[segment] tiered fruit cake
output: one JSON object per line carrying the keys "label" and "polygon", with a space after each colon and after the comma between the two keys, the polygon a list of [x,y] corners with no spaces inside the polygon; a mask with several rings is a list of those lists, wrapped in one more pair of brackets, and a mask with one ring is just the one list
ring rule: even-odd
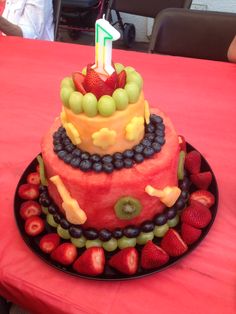
{"label": "tiered fruit cake", "polygon": [[[201,155],[195,150],[187,153],[185,141],[182,136],[178,136],[169,118],[159,110],[151,110],[143,92],[143,78],[133,67],[114,64],[115,71],[109,76],[100,75],[89,64],[81,73],[77,72],[62,80],[61,87],[62,112],[42,140],[42,155],[38,156],[39,170],[28,175],[27,182],[19,187],[18,194],[24,200],[21,205],[20,214],[25,221],[25,232],[30,236],[39,238],[38,245],[45,254],[50,254],[51,259],[64,266],[72,266],[76,272],[90,276],[102,275],[109,269],[128,275],[134,275],[148,269],[155,269],[169,262],[171,258],[179,256],[186,252],[191,245],[198,240],[204,228],[211,222],[212,214],[209,208],[214,204],[214,195],[207,190],[212,181],[212,172],[201,172]],[[188,189],[193,182],[196,191],[190,194]]]}

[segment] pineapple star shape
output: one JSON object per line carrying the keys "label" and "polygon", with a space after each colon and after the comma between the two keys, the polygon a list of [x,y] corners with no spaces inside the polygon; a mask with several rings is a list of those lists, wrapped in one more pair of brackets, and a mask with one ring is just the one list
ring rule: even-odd
{"label": "pineapple star shape", "polygon": [[92,138],[93,142],[94,145],[103,149],[104,150],[105,150],[110,146],[114,145],[116,140],[116,136],[117,136],[116,132],[107,128],[103,128],[98,131],[92,134]]}

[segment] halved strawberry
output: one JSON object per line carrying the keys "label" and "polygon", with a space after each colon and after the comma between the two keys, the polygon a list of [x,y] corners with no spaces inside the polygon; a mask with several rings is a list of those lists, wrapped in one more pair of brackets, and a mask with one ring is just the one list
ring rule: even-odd
{"label": "halved strawberry", "polygon": [[22,199],[29,200],[33,200],[38,198],[39,194],[39,188],[38,186],[34,184],[33,184],[28,183],[20,185],[20,186],[18,190],[18,194]]}
{"label": "halved strawberry", "polygon": [[180,148],[180,150],[182,150],[186,152],[186,142],[184,136],[180,135],[178,135],[178,139]]}
{"label": "halved strawberry", "polygon": [[169,255],[175,257],[175,256],[179,256],[186,252],[188,248],[186,244],[176,230],[172,229],[169,229],[162,239],[161,244],[161,248]]}
{"label": "halved strawberry", "polygon": [[211,184],[212,178],[212,173],[209,171],[205,171],[207,172],[201,172],[196,174],[192,174],[190,177],[191,180],[194,185],[200,189],[202,189],[207,190],[210,184]]}
{"label": "halved strawberry", "polygon": [[194,150],[190,152],[186,155],[185,162],[185,167],[191,174],[195,174],[200,172],[201,162],[201,156],[199,152],[195,150]]}
{"label": "halved strawberry", "polygon": [[84,81],[85,78],[83,74],[79,72],[76,72],[72,74],[72,78],[77,91],[81,92],[83,95],[86,94],[86,91],[83,85]]}
{"label": "halved strawberry", "polygon": [[203,228],[207,226],[210,222],[212,217],[211,212],[208,207],[205,206],[199,202],[194,200],[190,201],[190,205],[183,210],[181,216],[181,221],[186,223],[196,228]]}
{"label": "halved strawberry", "polygon": [[42,251],[48,254],[49,254],[59,246],[60,242],[60,236],[56,233],[49,233],[51,234],[47,234],[42,237],[39,243],[39,246]]}
{"label": "halved strawberry", "polygon": [[141,254],[141,264],[142,268],[147,269],[151,269],[159,267],[163,265],[168,262],[169,258],[168,254],[161,248],[153,243],[152,241],[148,241],[143,248]]}
{"label": "halved strawberry", "polygon": [[202,234],[202,230],[196,228],[186,223],[182,223],[181,228],[181,235],[186,244],[189,245],[197,241],[201,235]]}
{"label": "halved strawberry", "polygon": [[22,203],[20,209],[20,213],[21,217],[25,220],[30,217],[35,216],[39,216],[42,212],[41,206],[40,206],[38,202],[31,200],[29,200]]}
{"label": "halved strawberry", "polygon": [[194,192],[190,195],[190,202],[192,201],[196,201],[204,205],[209,208],[215,203],[215,196],[210,192],[206,190],[198,190]]}
{"label": "halved strawberry", "polygon": [[45,225],[45,221],[40,218],[41,217],[35,216],[33,216],[29,218],[25,221],[25,232],[30,236],[36,236],[40,234],[44,229]]}
{"label": "halved strawberry", "polygon": [[127,71],[123,70],[118,74],[118,79],[117,88],[124,88],[124,87],[126,83],[126,72]]}
{"label": "halved strawberry", "polygon": [[32,184],[39,185],[41,181],[40,180],[40,176],[38,172],[34,172],[30,173],[27,177],[27,179],[26,179],[28,183]]}
{"label": "halved strawberry", "polygon": [[95,276],[103,273],[105,264],[105,257],[103,248],[99,247],[91,247],[85,251],[75,262],[73,265],[74,270],[82,274],[91,275]]}
{"label": "halved strawberry", "polygon": [[107,85],[114,90],[117,88],[118,78],[118,76],[115,70],[106,80],[105,82],[106,84]]}
{"label": "halved strawberry", "polygon": [[97,97],[98,101],[100,97],[104,95],[109,95],[111,96],[113,92],[113,89],[109,86],[102,80],[97,72],[91,68],[88,67],[87,69],[87,73],[84,82],[84,87],[86,91],[86,92],[90,92],[94,94]]}
{"label": "halved strawberry", "polygon": [[52,259],[63,265],[67,266],[73,263],[77,257],[77,250],[75,246],[71,243],[67,243],[67,242],[60,245],[54,250],[52,251],[51,255],[50,255]]}
{"label": "halved strawberry", "polygon": [[108,262],[110,266],[122,273],[129,275],[132,275],[136,273],[138,266],[138,254],[137,250],[133,247],[128,247],[121,250],[110,258],[109,262]]}

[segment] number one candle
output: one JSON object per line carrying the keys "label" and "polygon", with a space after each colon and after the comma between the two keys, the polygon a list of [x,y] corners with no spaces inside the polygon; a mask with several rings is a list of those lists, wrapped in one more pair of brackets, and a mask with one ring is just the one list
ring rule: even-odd
{"label": "number one candle", "polygon": [[103,18],[97,20],[95,26],[95,42],[96,46],[95,55],[95,63],[94,67],[97,72],[102,74],[111,75],[114,71],[114,69],[112,65],[112,41],[114,41],[120,38],[120,34],[108,21]]}

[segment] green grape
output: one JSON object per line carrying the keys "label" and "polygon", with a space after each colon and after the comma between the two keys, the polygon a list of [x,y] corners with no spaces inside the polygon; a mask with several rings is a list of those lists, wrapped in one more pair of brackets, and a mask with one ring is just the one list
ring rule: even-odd
{"label": "green grape", "polygon": [[155,226],[154,231],[154,235],[157,237],[163,237],[168,230],[169,228],[168,224],[166,222],[166,224],[159,226]]}
{"label": "green grape", "polygon": [[136,70],[132,67],[130,66],[128,66],[123,69],[126,71],[126,74],[130,73]]}
{"label": "green grape", "polygon": [[127,90],[121,89],[123,88],[119,88],[114,91],[112,96],[115,102],[116,108],[118,110],[124,110],[128,106],[129,100],[128,95],[126,91]]}
{"label": "green grape", "polygon": [[87,72],[87,67],[84,67],[82,70],[82,74],[86,76]]}
{"label": "green grape", "polygon": [[80,248],[84,247],[86,242],[86,238],[83,236],[79,237],[81,238],[75,238],[71,237],[71,239],[70,239],[72,243],[73,244],[77,247]]}
{"label": "green grape", "polygon": [[124,89],[125,89],[128,95],[129,101],[129,103],[133,104],[133,103],[137,102],[140,94],[140,90],[137,84],[133,82],[130,82],[126,84]]}
{"label": "green grape", "polygon": [[117,249],[118,244],[116,239],[112,238],[111,239],[105,242],[104,241],[102,245],[103,247],[106,251],[111,252]]}
{"label": "green grape", "polygon": [[55,221],[53,215],[49,214],[47,214],[46,220],[49,225],[53,227],[57,227],[58,225]]}
{"label": "green grape", "polygon": [[97,100],[94,94],[90,93],[87,93],[83,96],[82,101],[82,107],[85,114],[89,117],[93,117],[97,115]]}
{"label": "green grape", "polygon": [[83,94],[79,92],[75,91],[73,92],[72,92],[69,98],[69,105],[71,109],[74,112],[72,113],[78,114],[82,112],[83,111],[82,106]]}
{"label": "green grape", "polygon": [[115,68],[115,69],[118,75],[124,68],[124,66],[120,63],[116,63],[114,64]]}
{"label": "green grape", "polygon": [[64,105],[65,106],[69,108],[69,99],[72,92],[74,92],[73,88],[71,87],[62,87],[60,91],[60,96],[61,100]]}
{"label": "green grape", "polygon": [[57,227],[57,232],[60,237],[64,239],[70,239],[70,235],[68,230],[63,228],[59,225]]}
{"label": "green grape", "polygon": [[138,72],[134,71],[133,72],[129,72],[127,75],[127,79],[126,82],[128,83],[133,82],[137,84],[140,90],[142,89],[143,85],[143,80],[141,76]]}
{"label": "green grape", "polygon": [[100,239],[97,239],[93,240],[86,240],[86,241],[85,245],[87,249],[91,247],[101,247],[102,245],[102,241]]}
{"label": "green grape", "polygon": [[118,241],[118,247],[121,249],[128,247],[134,247],[136,244],[136,238],[129,238],[125,236],[121,237],[120,239],[118,239],[117,243]]}
{"label": "green grape", "polygon": [[48,207],[41,206],[42,212],[47,215],[48,213]]}
{"label": "green grape", "polygon": [[65,77],[61,82],[60,88],[61,86],[61,88],[64,87],[70,87],[74,89],[75,89],[74,83],[72,78],[70,77]]}
{"label": "green grape", "polygon": [[114,100],[111,96],[107,95],[105,95],[101,97],[98,102],[98,110],[101,115],[107,117],[107,116],[111,116],[115,111],[116,109],[116,105]]}
{"label": "green grape", "polygon": [[148,241],[153,239],[154,237],[154,233],[152,232],[141,232],[137,238],[137,244],[142,245],[146,244],[147,242]]}
{"label": "green grape", "polygon": [[179,215],[178,214],[173,218],[168,220],[167,223],[169,227],[175,227],[179,222]]}

